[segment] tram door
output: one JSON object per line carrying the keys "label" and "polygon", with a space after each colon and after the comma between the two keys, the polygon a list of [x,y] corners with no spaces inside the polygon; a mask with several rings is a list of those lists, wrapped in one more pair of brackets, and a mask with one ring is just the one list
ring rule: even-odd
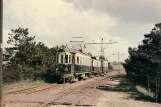
{"label": "tram door", "polygon": [[75,69],[75,54],[72,54],[72,58],[71,67],[71,73],[74,73]]}
{"label": "tram door", "polygon": [[91,70],[89,71],[93,72],[94,70],[94,65],[93,64],[94,60],[92,58],[91,63]]}

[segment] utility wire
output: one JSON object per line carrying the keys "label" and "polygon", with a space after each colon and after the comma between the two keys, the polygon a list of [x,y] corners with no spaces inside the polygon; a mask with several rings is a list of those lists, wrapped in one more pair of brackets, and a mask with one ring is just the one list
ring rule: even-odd
{"label": "utility wire", "polygon": [[[75,6],[79,11],[80,13],[89,24],[91,25],[91,23],[89,21],[81,11],[78,6],[74,1],[75,0],[72,0]],[[98,27],[97,30],[98,32]]]}
{"label": "utility wire", "polygon": [[75,6],[83,16],[85,19],[86,21],[87,19],[86,18],[77,5],[74,1],[75,0],[72,0]]}
{"label": "utility wire", "polygon": [[[80,0],[81,3],[85,10],[86,10],[88,14],[89,16],[89,13],[85,6],[84,5],[82,1],[83,0]],[[96,30],[97,28],[97,31],[101,32],[99,28],[97,26]],[[91,2],[90,1],[90,3],[91,3]],[[77,5],[77,7],[78,7],[78,6]],[[82,12],[82,14],[83,14],[83,13]],[[87,18],[86,17],[86,19],[87,19]],[[89,20],[88,21],[89,23]],[[90,22],[90,24],[91,24],[91,23]]]}
{"label": "utility wire", "polygon": [[[75,6],[81,14],[82,16],[83,14],[84,19],[89,22],[85,16],[81,11],[78,6],[74,1],[75,0],[72,0]],[[28,6],[34,10],[36,11],[38,10],[34,8],[30,5],[24,0],[18,0],[20,1]],[[83,1],[80,1],[82,4],[85,10],[88,12],[88,10],[87,10],[82,2]],[[98,32],[98,27],[97,30]]]}
{"label": "utility wire", "polygon": [[[77,8],[78,9],[79,9],[80,13],[83,14],[83,15],[88,22],[90,25],[92,24],[88,21],[90,20],[87,20],[87,19],[84,15],[80,10],[76,4],[74,1],[74,0],[73,1],[73,2]],[[81,3],[84,8],[87,12],[88,14],[89,12],[88,11],[81,0],[80,1]],[[97,26],[97,29],[96,27],[97,31],[101,32]]]}
{"label": "utility wire", "polygon": [[[75,6],[79,11],[82,16],[83,14],[83,16],[87,22],[91,25],[91,23],[89,21],[81,11],[77,5],[74,1],[75,0],[72,0]],[[97,31],[101,31],[98,29],[97,27]]]}
{"label": "utility wire", "polygon": [[92,4],[90,0],[89,1],[89,2],[92,7]]}
{"label": "utility wire", "polygon": [[84,5],[82,1],[83,0],[80,0],[81,3],[85,10],[88,12],[88,11]]}
{"label": "utility wire", "polygon": [[[34,10],[38,11],[36,10],[39,10],[35,8],[30,5],[24,0],[18,0],[21,2]],[[67,30],[64,31],[67,32]],[[17,23],[19,23],[18,21]],[[33,21],[33,20],[32,19],[32,21]]]}
{"label": "utility wire", "polygon": [[25,1],[24,0],[20,0],[21,2],[27,5],[31,8],[35,10],[36,11],[38,10],[34,8]]}
{"label": "utility wire", "polygon": [[[83,17],[84,17],[85,20],[88,21],[88,23],[92,24],[91,23],[89,21],[81,11],[78,6],[74,1],[75,0],[72,0],[75,6]],[[38,10],[34,8],[30,5],[24,0],[19,0],[31,8],[37,11]],[[88,11],[81,0],[80,1],[86,11],[88,12]],[[100,32],[99,28],[97,28],[97,32],[99,30]],[[90,0],[89,0],[90,4],[91,4]]]}

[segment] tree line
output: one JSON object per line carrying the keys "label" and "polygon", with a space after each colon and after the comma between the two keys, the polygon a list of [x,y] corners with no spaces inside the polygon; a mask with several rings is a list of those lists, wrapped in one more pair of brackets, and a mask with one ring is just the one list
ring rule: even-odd
{"label": "tree line", "polygon": [[149,34],[145,34],[141,44],[136,48],[131,48],[131,47],[128,49],[129,57],[130,58],[126,59],[124,64],[123,65],[126,70],[127,76],[127,77],[141,85],[151,93],[154,93],[154,98],[155,96],[156,101],[161,103],[161,23],[156,23],[155,26]]}
{"label": "tree line", "polygon": [[29,32],[27,28],[26,29],[22,28],[18,28],[18,29],[13,30],[13,28],[9,34],[9,37],[7,43],[11,45],[11,47],[4,48],[3,55],[3,82],[6,83],[13,82],[30,79],[31,80],[38,80],[44,78],[45,73],[47,73],[46,71],[49,70],[49,72],[52,72],[55,65],[56,51],[57,51],[61,48],[64,48],[64,46],[57,46],[50,48],[46,46],[45,45],[44,43],[35,41],[35,36],[31,37],[30,35],[29,37]]}
{"label": "tree line", "polygon": [[[58,49],[62,49],[66,47],[64,45],[60,46],[56,46],[51,48],[47,47],[44,43],[35,41],[35,36],[29,36],[29,32],[28,28],[25,29],[20,27],[16,29],[12,29],[8,35],[9,35],[7,43],[8,44],[11,46],[9,47],[4,48],[3,55],[3,81],[4,83],[8,83],[20,81],[25,80],[31,80],[35,81],[36,80],[40,80],[44,79],[50,82],[54,81],[56,78],[55,76],[54,78],[56,59],[56,52],[60,50]],[[91,53],[87,53],[91,56],[93,55]],[[100,56],[100,58],[106,59],[105,58]]]}

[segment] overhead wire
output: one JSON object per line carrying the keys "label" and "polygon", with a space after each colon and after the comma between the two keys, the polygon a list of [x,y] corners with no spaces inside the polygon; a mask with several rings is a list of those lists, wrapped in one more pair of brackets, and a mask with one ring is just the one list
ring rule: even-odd
{"label": "overhead wire", "polygon": [[77,5],[74,1],[75,0],[72,0],[75,6],[85,19],[88,20],[86,18]]}
{"label": "overhead wire", "polygon": [[[39,9],[35,8],[29,4],[24,0],[19,0],[20,2],[24,4],[28,7],[29,7],[37,13],[37,10]],[[32,20],[28,20],[32,23],[34,23],[34,20],[30,19]],[[23,24],[19,22],[21,21],[17,21],[18,24]],[[26,11],[24,15],[26,16]]]}
{"label": "overhead wire", "polygon": [[[83,7],[84,7],[88,14],[89,16],[89,13],[85,6],[84,5],[82,1],[83,0],[80,0],[81,3]],[[97,31],[101,32],[97,26],[96,30],[97,28]]]}
{"label": "overhead wire", "polygon": [[[82,1],[83,0],[79,0],[81,3],[84,9],[87,11],[87,12],[89,16],[89,13],[85,6],[84,5]],[[97,26],[96,30],[97,28],[97,31],[101,32],[99,28]],[[92,5],[90,1],[91,7]]]}
{"label": "overhead wire", "polygon": [[[79,8],[78,5],[73,1],[75,0],[72,0],[75,6],[83,17],[84,17],[85,20],[89,22],[89,21],[82,12]],[[36,11],[39,10],[35,8],[30,5],[24,0],[18,0],[20,1],[28,6],[34,10]],[[81,0],[81,4],[82,4],[84,9],[88,12],[88,11],[82,2]],[[90,1],[90,3],[91,3],[91,2]],[[98,28],[97,29],[98,31]]]}
{"label": "overhead wire", "polygon": [[[75,0],[72,0],[75,6],[81,14],[85,19],[85,20],[89,22],[85,16],[79,8],[78,5],[73,1]],[[18,0],[22,2],[34,10],[36,11],[39,10],[35,8],[30,5],[24,0]],[[82,4],[84,9],[88,12],[88,11],[81,0],[80,0],[81,4]],[[89,1],[91,5],[91,1],[89,0]],[[99,30],[98,27],[97,30]]]}
{"label": "overhead wire", "polygon": [[[73,1],[75,0],[72,0],[75,6],[78,10],[81,15],[83,16],[86,21],[88,21],[89,24],[91,25],[91,24],[84,14],[83,13],[79,8],[78,5]],[[30,5],[24,0],[18,0],[20,1],[27,5],[29,7],[37,11],[38,9],[35,8]],[[88,11],[81,0],[80,1],[84,9],[89,13]],[[91,1],[89,0],[90,4],[92,5]],[[99,28],[97,28],[97,32],[98,30],[100,32]]]}
{"label": "overhead wire", "polygon": [[[38,9],[33,7],[30,5],[24,0],[18,0],[21,2],[34,10],[36,10],[37,13]],[[67,32],[67,30],[64,31]],[[33,20],[32,19],[32,21],[33,21]],[[72,35],[73,35],[73,34],[72,33]]]}
{"label": "overhead wire", "polygon": [[[78,5],[73,1],[75,0],[72,0],[75,6],[78,10],[79,12],[90,25],[92,24],[89,22],[89,21],[82,12],[79,8]],[[88,11],[85,7],[82,1],[80,0],[81,3],[84,8],[87,12],[88,14]],[[97,30],[98,32],[98,27]],[[93,27],[93,26],[92,25],[92,27]]]}
{"label": "overhead wire", "polygon": [[22,2],[27,5],[33,9],[37,11],[37,9],[32,7],[32,6],[28,4],[25,0],[19,0]]}
{"label": "overhead wire", "polygon": [[[79,0],[82,5],[87,12],[89,14],[88,10],[87,10],[82,1],[83,0]],[[88,21],[90,20],[87,20],[87,19],[83,13],[81,11],[81,15],[82,13],[85,18],[89,23],[90,24],[92,24]],[[75,4],[74,0],[73,1],[73,2],[76,6],[78,10],[79,9],[79,12],[80,10],[77,5]],[[101,33],[100,29],[96,26],[97,31],[99,31]],[[91,7],[92,5],[90,0],[89,0]],[[96,16],[97,16],[97,15],[96,14]],[[105,53],[105,52],[104,51],[104,53]]]}
{"label": "overhead wire", "polygon": [[[78,5],[73,1],[75,0],[72,0],[75,6],[79,11],[79,12],[90,25],[92,24],[89,22],[89,21],[82,12],[79,8]],[[97,31],[99,31],[100,33],[100,31],[97,27]],[[82,2],[81,1],[81,3],[82,3]]]}
{"label": "overhead wire", "polygon": [[[87,12],[89,16],[89,13],[85,6],[84,7],[84,2],[83,4],[82,0],[78,0],[80,1],[82,5],[85,9]],[[96,25],[97,32],[98,30],[101,34],[100,27],[99,29]],[[92,4],[90,0],[89,1],[89,2],[92,7]],[[96,16],[97,16],[97,15],[96,14]],[[86,17],[86,19],[87,19],[87,18]],[[90,24],[91,24],[91,23],[90,22]],[[103,30],[102,29],[102,31],[103,31]]]}
{"label": "overhead wire", "polygon": [[85,10],[88,12],[88,11],[84,5],[82,1],[83,0],[80,0],[81,3]]}
{"label": "overhead wire", "polygon": [[88,0],[91,6],[92,6],[92,4],[90,0]]}
{"label": "overhead wire", "polygon": [[[35,8],[30,5],[24,0],[18,0],[21,2],[31,8],[37,12],[38,9]],[[67,32],[67,30],[64,31]],[[66,45],[67,47],[69,46],[67,45]],[[32,19],[32,21],[33,21],[33,20]],[[74,48],[74,47],[73,46],[73,48]]]}

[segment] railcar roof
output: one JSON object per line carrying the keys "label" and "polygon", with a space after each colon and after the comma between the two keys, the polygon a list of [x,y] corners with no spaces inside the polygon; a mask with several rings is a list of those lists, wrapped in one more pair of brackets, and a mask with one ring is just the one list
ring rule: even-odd
{"label": "railcar roof", "polygon": [[62,49],[57,52],[64,52],[77,53],[82,54],[87,56],[91,56],[87,54],[86,54],[74,49],[68,48],[64,48],[66,49]]}

